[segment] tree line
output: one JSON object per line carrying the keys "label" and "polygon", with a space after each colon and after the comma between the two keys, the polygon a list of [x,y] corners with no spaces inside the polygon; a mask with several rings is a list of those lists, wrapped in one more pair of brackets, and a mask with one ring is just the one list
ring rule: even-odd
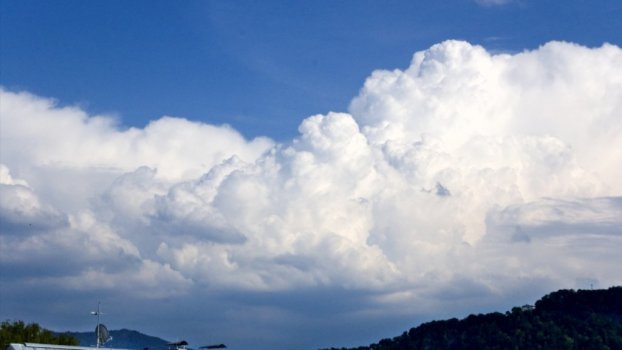
{"label": "tree line", "polygon": [[350,349],[342,348],[333,348],[329,350],[400,350],[425,349],[622,349],[622,287],[613,287],[605,290],[561,290],[547,295],[536,302],[534,306],[515,307],[506,313],[494,313],[471,315],[461,320],[453,319],[425,323],[391,339],[387,338],[373,344]]}
{"label": "tree line", "polygon": [[13,321],[5,320],[0,325],[0,349],[6,349],[10,343],[23,343],[27,342],[60,345],[80,345],[77,339],[70,335],[62,333],[56,333],[42,327],[36,323],[29,323],[27,324],[22,321]]}

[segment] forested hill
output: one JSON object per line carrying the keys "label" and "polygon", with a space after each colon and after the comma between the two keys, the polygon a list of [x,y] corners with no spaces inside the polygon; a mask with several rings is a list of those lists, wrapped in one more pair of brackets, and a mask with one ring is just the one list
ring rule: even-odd
{"label": "forested hill", "polygon": [[[110,348],[133,349],[139,349],[141,350],[147,348],[150,350],[164,350],[168,349],[167,345],[168,341],[156,337],[143,334],[134,330],[123,329],[119,330],[111,330],[110,334],[112,338],[110,341],[106,342],[105,347]],[[67,332],[66,334],[76,338],[81,346],[95,346],[96,342],[95,331],[90,332]]]}
{"label": "forested hill", "polygon": [[505,313],[495,313],[471,315],[461,320],[454,319],[424,323],[392,339],[384,339],[375,344],[355,348],[349,350],[397,350],[420,349],[622,349],[622,287],[613,287],[606,290],[562,290],[546,295],[532,306],[516,307]]}

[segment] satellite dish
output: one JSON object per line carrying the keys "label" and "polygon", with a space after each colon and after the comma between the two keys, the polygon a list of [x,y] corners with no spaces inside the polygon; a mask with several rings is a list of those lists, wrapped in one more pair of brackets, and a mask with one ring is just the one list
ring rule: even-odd
{"label": "satellite dish", "polygon": [[108,341],[112,339],[110,336],[109,332],[104,324],[98,324],[95,330],[96,335],[98,343],[103,345],[104,344]]}
{"label": "satellite dish", "polygon": [[188,348],[187,349],[188,342],[184,340],[182,340],[180,341],[167,344],[169,349],[172,350],[187,350]]}

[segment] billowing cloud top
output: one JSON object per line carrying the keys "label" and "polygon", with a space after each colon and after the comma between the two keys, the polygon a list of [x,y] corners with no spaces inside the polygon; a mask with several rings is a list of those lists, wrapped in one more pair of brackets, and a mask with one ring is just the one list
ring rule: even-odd
{"label": "billowing cloud top", "polygon": [[22,92],[1,91],[0,214],[2,221],[1,263],[8,269],[5,278],[16,286],[38,286],[76,292],[95,289],[144,298],[199,296],[208,291],[269,292],[317,288],[336,288],[369,292],[366,308],[408,301],[421,313],[445,300],[510,294],[518,288],[572,287],[587,280],[607,285],[620,283],[622,228],[622,49],[608,44],[595,49],[556,41],[525,53],[492,55],[483,48],[459,41],[447,41],[415,54],[408,69],[373,72],[347,112],[312,116],[301,122],[297,139],[279,145],[264,137],[248,141],[230,127],[209,125],[166,116],[141,129],[120,129],[109,116],[90,116],[77,107],[59,107],[54,101]]}

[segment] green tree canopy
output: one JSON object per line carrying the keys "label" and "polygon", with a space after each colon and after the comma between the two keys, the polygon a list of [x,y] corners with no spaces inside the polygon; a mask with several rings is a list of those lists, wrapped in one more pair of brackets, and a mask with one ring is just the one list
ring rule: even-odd
{"label": "green tree canopy", "polygon": [[40,326],[39,324],[35,323],[26,324],[22,321],[14,321],[12,322],[7,320],[2,322],[0,325],[0,343],[1,349],[5,349],[10,343],[22,343],[27,342],[62,345],[78,345],[79,343],[77,339],[67,334],[57,334]]}
{"label": "green tree canopy", "polygon": [[424,323],[393,339],[383,339],[377,343],[352,349],[343,348],[340,350],[393,350],[436,349],[565,349],[573,350],[596,349],[622,349],[622,287],[612,287],[605,290],[562,290],[548,294],[531,306],[516,307],[504,314],[498,312],[486,314],[470,315],[462,320],[454,319]]}

